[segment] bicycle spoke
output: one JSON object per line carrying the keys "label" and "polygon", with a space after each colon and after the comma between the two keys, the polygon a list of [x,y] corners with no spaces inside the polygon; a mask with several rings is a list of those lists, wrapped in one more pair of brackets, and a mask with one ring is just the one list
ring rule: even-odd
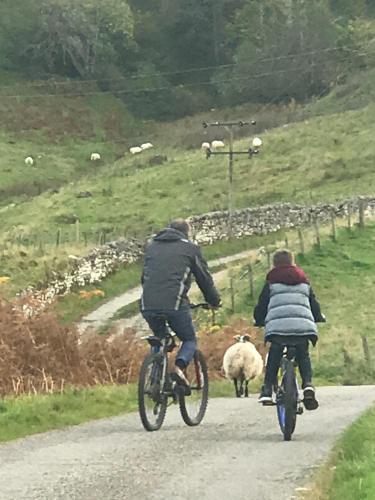
{"label": "bicycle spoke", "polygon": [[191,386],[191,394],[189,395],[182,394],[179,399],[181,415],[186,424],[191,426],[198,425],[202,420],[206,410],[208,398],[208,379],[206,363],[202,354],[198,350],[194,359],[187,369],[186,374]]}
{"label": "bicycle spoke", "polygon": [[139,410],[142,422],[145,428],[150,431],[157,430],[161,427],[165,416],[167,405],[167,398],[160,385],[161,384],[163,365],[160,356],[152,354],[145,358],[141,369],[138,390]]}

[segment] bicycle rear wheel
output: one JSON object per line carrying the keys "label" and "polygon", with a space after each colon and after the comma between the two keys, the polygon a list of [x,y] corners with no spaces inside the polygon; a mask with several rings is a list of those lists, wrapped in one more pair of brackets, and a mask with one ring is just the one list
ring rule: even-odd
{"label": "bicycle rear wheel", "polygon": [[277,405],[277,411],[280,428],[283,434],[285,441],[290,441],[296,425],[297,407],[298,393],[294,370],[292,363],[288,361],[286,365],[280,388],[279,388],[276,399]]}
{"label": "bicycle rear wheel", "polygon": [[159,430],[163,423],[166,414],[167,406],[167,397],[163,392],[162,382],[163,370],[163,355],[159,354],[149,354],[144,360],[140,371],[138,387],[138,405],[140,417],[144,428],[148,431],[154,431]]}
{"label": "bicycle rear wheel", "polygon": [[207,367],[205,359],[203,355],[200,351],[196,351],[193,360],[187,368],[186,375],[190,383],[191,395],[187,395],[181,389],[179,393],[179,404],[181,415],[185,423],[190,426],[195,426],[200,424],[206,412],[208,401],[208,391],[209,387]]}

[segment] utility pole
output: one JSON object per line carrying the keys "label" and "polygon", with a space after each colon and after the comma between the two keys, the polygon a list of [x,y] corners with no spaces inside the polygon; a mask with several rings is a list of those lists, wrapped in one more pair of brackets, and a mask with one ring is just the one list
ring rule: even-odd
{"label": "utility pole", "polygon": [[247,151],[233,151],[234,135],[233,127],[240,127],[252,125],[256,126],[256,120],[251,121],[243,121],[215,122],[210,123],[206,122],[203,122],[203,128],[214,127],[221,127],[226,129],[229,134],[229,151],[214,151],[210,148],[205,148],[206,154],[206,158],[208,159],[213,155],[226,155],[229,157],[228,172],[228,236],[232,238],[233,232],[234,197],[233,186],[233,163],[235,155],[247,155],[251,159],[253,155],[259,153],[259,149],[263,142],[259,138],[255,138]]}

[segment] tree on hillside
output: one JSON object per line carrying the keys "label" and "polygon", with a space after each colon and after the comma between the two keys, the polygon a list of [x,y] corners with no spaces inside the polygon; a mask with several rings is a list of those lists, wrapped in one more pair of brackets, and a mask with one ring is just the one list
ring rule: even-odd
{"label": "tree on hillside", "polygon": [[235,42],[234,61],[236,65],[233,69],[219,72],[215,78],[222,93],[232,100],[236,95],[238,100],[267,101],[271,99],[280,101],[292,98],[303,100],[309,96],[321,93],[335,78],[338,72],[337,53],[326,49],[337,49],[343,30],[335,23],[325,0],[319,0],[312,2],[308,0],[250,0],[243,8],[238,11],[235,19],[228,28],[229,35]]}
{"label": "tree on hillside", "polygon": [[0,6],[0,68],[8,70],[17,70],[21,72],[30,67],[30,58],[29,49],[34,39],[35,33],[38,29],[39,25],[38,16],[39,14],[36,2],[28,2],[24,0],[3,0]]}
{"label": "tree on hillside", "polygon": [[337,16],[343,19],[351,19],[362,16],[366,15],[367,7],[366,0],[330,0],[329,2],[332,12]]}
{"label": "tree on hillside", "polygon": [[133,34],[133,20],[130,8],[126,0],[82,0],[78,3],[74,0],[41,0],[40,30],[37,34],[37,40],[32,49],[32,55],[36,60],[41,59],[46,63],[49,70],[57,72],[68,69],[82,77],[96,75],[98,63],[109,57],[114,57],[111,37],[118,34],[131,38]]}

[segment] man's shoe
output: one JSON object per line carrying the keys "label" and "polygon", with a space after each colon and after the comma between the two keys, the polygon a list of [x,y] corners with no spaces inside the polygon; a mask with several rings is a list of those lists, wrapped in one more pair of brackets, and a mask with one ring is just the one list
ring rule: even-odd
{"label": "man's shoe", "polygon": [[187,387],[190,387],[190,384],[183,370],[176,365],[174,369],[174,378],[176,382],[180,385]]}
{"label": "man's shoe", "polygon": [[315,390],[314,386],[306,384],[303,390],[303,403],[307,411],[308,410],[315,410],[318,408],[319,404],[315,396]]}
{"label": "man's shoe", "polygon": [[258,399],[258,402],[263,404],[265,405],[269,405],[273,403],[272,394],[272,387],[266,386],[268,385],[263,385],[261,391],[260,395]]}

